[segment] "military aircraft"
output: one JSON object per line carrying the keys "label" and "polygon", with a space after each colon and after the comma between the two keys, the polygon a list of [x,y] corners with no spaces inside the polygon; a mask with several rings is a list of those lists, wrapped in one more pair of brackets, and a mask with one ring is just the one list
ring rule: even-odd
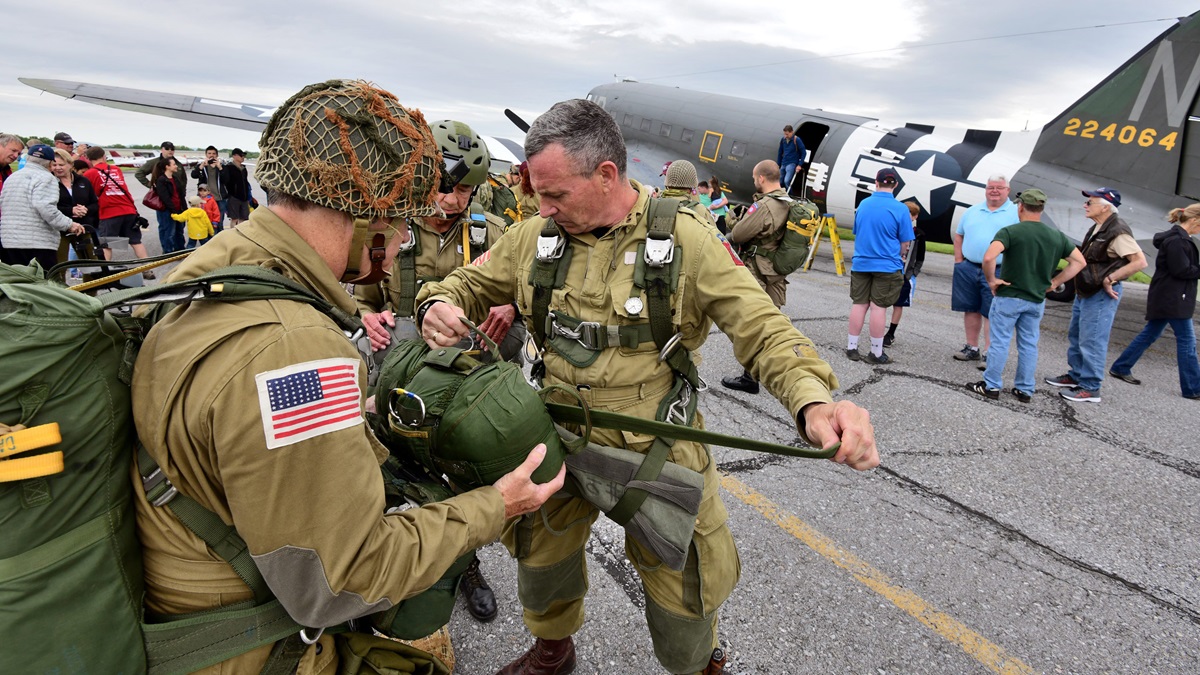
{"label": "military aircraft", "polygon": [[[702,176],[717,175],[737,201],[749,201],[753,191],[750,175],[754,162],[775,157],[783,125],[792,125],[808,150],[807,172],[793,184],[792,193],[808,196],[843,223],[850,224],[857,204],[873,190],[873,178],[880,167],[892,166],[901,176],[897,197],[921,205],[920,224],[930,240],[947,242],[966,207],[982,202],[988,176],[1005,175],[1015,191],[1037,186],[1050,196],[1045,219],[1079,242],[1092,223],[1082,215],[1080,189],[1112,186],[1122,193],[1121,211],[1146,251],[1169,209],[1200,199],[1200,132],[1200,112],[1195,99],[1200,83],[1200,15],[1199,11],[1173,25],[1039,131],[1000,131],[950,128],[884,120],[628,81],[597,86],[586,96],[612,114],[627,139],[630,176],[648,184],[659,183],[662,165],[677,158],[695,161]],[[276,107],[77,82],[20,78],[23,83],[58,95],[101,105],[248,130],[262,130]],[[510,139],[486,137],[497,173],[525,158],[521,144]]]}
{"label": "military aircraft", "polygon": [[851,223],[856,205],[872,192],[875,172],[889,165],[901,175],[896,198],[915,201],[921,206],[920,223],[930,240],[946,242],[965,209],[983,201],[987,177],[998,174],[1008,177],[1014,192],[1037,186],[1050,197],[1044,217],[1078,243],[1093,223],[1083,216],[1081,188],[1114,187],[1123,195],[1120,210],[1146,251],[1154,251],[1148,240],[1165,227],[1163,216],[1171,208],[1200,200],[1200,113],[1196,96],[1200,81],[1200,11],[1173,25],[1040,130],[1016,132],[950,128],[890,121],[628,81],[594,87],[587,96],[615,117],[628,143],[630,176],[656,184],[665,162],[685,158],[696,163],[701,176],[715,175],[743,200],[753,192],[751,169],[759,160],[776,157],[783,126],[791,124],[809,152],[807,174],[793,182],[792,193],[808,196],[841,222]]}

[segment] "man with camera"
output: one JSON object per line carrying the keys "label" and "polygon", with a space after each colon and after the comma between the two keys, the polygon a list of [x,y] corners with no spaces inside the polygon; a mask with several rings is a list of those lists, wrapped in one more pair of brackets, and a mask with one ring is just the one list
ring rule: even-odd
{"label": "man with camera", "polygon": [[217,233],[222,231],[225,217],[228,197],[228,191],[225,187],[222,180],[222,163],[218,156],[218,149],[210,144],[205,150],[205,159],[191,171],[191,175],[199,183],[206,184],[218,206],[221,220],[213,223],[214,229]]}

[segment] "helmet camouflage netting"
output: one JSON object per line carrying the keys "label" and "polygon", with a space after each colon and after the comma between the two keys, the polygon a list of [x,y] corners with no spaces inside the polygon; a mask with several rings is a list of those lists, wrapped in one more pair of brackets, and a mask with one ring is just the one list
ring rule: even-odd
{"label": "helmet camouflage netting", "polygon": [[440,179],[442,157],[421,112],[404,108],[393,95],[364,81],[332,80],[305,87],[275,111],[259,142],[261,154],[255,170],[256,180],[264,187],[367,220],[430,215],[437,211],[434,199]]}

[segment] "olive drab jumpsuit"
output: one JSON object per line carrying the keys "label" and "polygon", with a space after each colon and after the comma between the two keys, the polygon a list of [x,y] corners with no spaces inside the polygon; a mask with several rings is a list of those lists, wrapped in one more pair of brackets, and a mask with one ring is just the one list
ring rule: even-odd
{"label": "olive drab jumpsuit", "polygon": [[[691,210],[679,208],[675,217],[676,256],[681,256],[680,277],[671,303],[682,346],[694,354],[707,337],[713,322],[732,339],[735,355],[796,416],[805,404],[831,401],[830,390],[838,386],[830,367],[817,356],[812,344],[774,306],[712,227],[701,222]],[[737,583],[741,567],[718,492],[719,478],[711,454],[704,444],[678,441],[670,448],[669,461],[704,474],[704,492],[688,559],[683,571],[673,571],[631,538],[626,536],[626,553],[642,578],[647,598],[646,614],[658,660],[672,673],[697,672],[705,667],[717,642],[717,611]],[[536,637],[559,640],[578,631],[583,622],[587,575],[584,548],[599,510],[579,498],[553,498],[537,513],[509,522],[501,539],[518,559],[519,596],[527,626]],[[567,236],[573,255],[563,285],[552,293],[549,310],[609,328],[648,324],[649,309],[632,302],[638,245],[645,242],[648,230],[649,193],[631,180],[640,195],[626,219],[598,237],[591,233]],[[649,336],[635,346],[621,344],[581,353],[580,344],[552,334],[546,343],[544,383],[571,386],[589,406],[652,419],[675,379],[673,371],[659,360],[659,349]],[[469,317],[480,319],[491,305],[515,300],[523,315],[532,316],[530,275],[538,237],[548,221],[539,217],[515,226],[499,241],[484,265],[457,270],[442,281],[423,286],[417,303],[436,298],[461,306]],[[595,429],[591,439],[601,444],[647,452],[654,438],[637,433]],[[698,412],[692,425],[703,427]]]}
{"label": "olive drab jumpsuit", "polygon": [[716,222],[711,212],[700,202],[695,197],[690,191],[681,189],[669,188],[662,192],[661,197],[680,200],[686,208],[688,208],[695,212],[702,220],[715,226]]}
{"label": "olive drab jumpsuit", "polygon": [[[504,502],[495,487],[484,487],[439,503],[384,516],[384,488],[379,464],[388,454],[361,419],[366,370],[356,348],[327,316],[303,303],[280,300],[196,303],[173,309],[150,331],[136,362],[131,395],[138,432],[149,452],[176,488],[236,527],[266,581],[293,619],[306,626],[328,626],[391,606],[436,582],[461,554],[497,539],[503,526]],[[166,508],[151,506],[147,501],[134,465],[138,535],[144,548],[147,612],[180,615],[250,600],[250,590],[229,565],[214,554]],[[277,270],[353,315],[354,302],[316,252],[268,208],[259,208],[241,226],[218,237],[181,263],[170,279],[186,279],[233,264],[265,266]],[[348,388],[350,415],[335,425],[315,423],[307,433],[278,437],[269,445],[261,383],[293,369],[305,370],[315,365],[349,366],[358,387]],[[334,673],[339,663],[332,636],[326,634],[305,652],[298,673]],[[268,645],[201,671],[234,674],[259,672],[272,648]]]}
{"label": "olive drab jumpsuit", "polygon": [[772,251],[778,248],[782,233],[782,229],[786,227],[790,204],[788,194],[780,187],[768,193],[755,195],[755,202],[741,217],[733,221],[731,216],[728,237],[729,241],[740,246],[747,265],[760,285],[778,308],[786,303],[787,276],[778,274],[768,257],[753,254],[753,250]]}
{"label": "olive drab jumpsuit", "polygon": [[[464,265],[463,228],[469,224],[469,213],[465,212],[445,233],[439,233],[419,218],[409,221],[414,239],[413,258],[417,286],[442,279],[452,271]],[[412,322],[415,308],[415,288],[410,298],[404,298],[404,275],[401,269],[404,253],[396,255],[391,274],[385,281],[370,285],[357,285],[354,290],[354,298],[359,310],[362,314],[391,310],[397,319],[396,335],[403,339],[421,339]],[[519,316],[502,342],[501,352],[507,356],[520,352],[526,338],[525,325]],[[489,251],[505,232],[504,220],[486,212],[486,242],[479,250]],[[476,258],[468,249],[465,254],[468,261]]]}

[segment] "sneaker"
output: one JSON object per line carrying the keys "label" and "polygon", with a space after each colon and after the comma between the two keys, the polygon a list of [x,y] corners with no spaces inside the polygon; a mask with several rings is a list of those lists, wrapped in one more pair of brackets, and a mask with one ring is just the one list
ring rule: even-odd
{"label": "sneaker", "polygon": [[883,341],[883,346],[887,347],[891,347],[894,342],[894,335],[889,333],[884,336]]}
{"label": "sneaker", "polygon": [[1045,379],[1044,382],[1052,386],[1063,388],[1077,388],[1079,383],[1068,375],[1065,374],[1058,377]]}
{"label": "sneaker", "polygon": [[1025,403],[1030,403],[1032,398],[1032,394],[1022,391],[1014,387],[1011,391],[1012,395],[1016,397],[1020,402]]}
{"label": "sneaker", "polygon": [[857,349],[846,349],[845,352],[848,359],[852,361],[861,361],[861,355]]}
{"label": "sneaker", "polygon": [[886,365],[892,363],[892,359],[885,353],[881,353],[879,357],[875,356],[873,352],[869,352],[865,358],[866,362],[877,365]]}
{"label": "sneaker", "polygon": [[1097,403],[1101,402],[1101,398],[1098,392],[1094,393],[1083,389],[1079,387],[1060,392],[1060,396],[1067,400],[1075,402],[1090,402]]}
{"label": "sneaker", "polygon": [[961,361],[977,361],[981,358],[979,348],[968,345],[964,345],[964,347],[958,352],[953,355],[953,359]]}
{"label": "sneaker", "polygon": [[1133,385],[1140,385],[1142,381],[1131,374],[1121,374],[1110,370],[1108,374],[1113,377]]}
{"label": "sneaker", "polygon": [[977,366],[978,371],[985,371],[987,368],[987,354],[983,353],[981,356],[981,362]]}
{"label": "sneaker", "polygon": [[991,400],[998,400],[1000,395],[1000,390],[997,388],[989,388],[983,380],[978,382],[966,384],[966,388]]}

